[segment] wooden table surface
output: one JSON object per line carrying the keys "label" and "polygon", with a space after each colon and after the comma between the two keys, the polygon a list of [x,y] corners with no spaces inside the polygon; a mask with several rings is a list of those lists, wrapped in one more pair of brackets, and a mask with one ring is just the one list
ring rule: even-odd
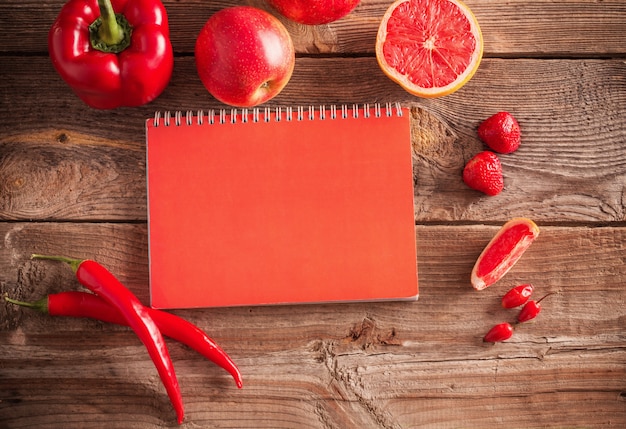
{"label": "wooden table surface", "polygon": [[[188,348],[168,340],[187,410],[183,427],[282,428],[437,428],[626,427],[626,0],[509,1],[467,0],[481,25],[485,42],[484,60],[474,78],[456,94],[426,101],[409,95],[380,72],[373,52],[378,23],[391,0],[364,0],[351,15],[330,25],[309,28],[285,21],[297,47],[296,68],[290,83],[270,106],[399,102],[412,108],[416,221],[420,300],[410,302],[251,307],[175,311],[208,332],[235,359],[244,377],[244,389],[237,389],[229,375]],[[64,1],[3,0],[0,4],[0,263],[0,294],[31,301],[53,292],[80,288],[67,267],[28,259],[32,253],[55,253],[97,259],[118,276],[144,303],[148,302],[148,260],[144,121],[156,111],[225,108],[207,93],[196,74],[193,53],[194,39],[209,15],[224,7],[245,2],[267,9],[263,1],[166,0],[176,58],[172,81],[162,96],[147,106],[106,111],[92,110],[77,99],[53,69],[47,51],[47,32]],[[128,428],[176,427],[175,413],[144,347],[130,329],[86,319],[54,318],[2,302],[0,306],[0,428]],[[475,134],[479,121],[502,109],[512,112],[522,125],[523,143],[516,153],[502,156],[506,189],[497,197],[487,197],[464,186],[460,175],[465,162],[484,147]],[[501,282],[481,293],[471,289],[469,274],[480,251],[503,223],[516,216],[531,217],[539,226],[542,234]],[[538,296],[555,291],[534,323],[520,326],[511,340],[494,345],[482,343],[483,334],[494,324],[515,319],[516,311],[501,309],[499,300],[509,286],[533,282]]]}

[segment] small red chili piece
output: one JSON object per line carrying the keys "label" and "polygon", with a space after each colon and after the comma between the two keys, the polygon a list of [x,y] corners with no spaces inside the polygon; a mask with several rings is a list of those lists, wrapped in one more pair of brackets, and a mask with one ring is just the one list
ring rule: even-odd
{"label": "small red chili piece", "polygon": [[513,332],[513,328],[510,324],[505,322],[494,326],[484,337],[483,340],[485,342],[500,342],[508,339],[512,337]]}
{"label": "small red chili piece", "polygon": [[502,301],[502,306],[508,309],[517,307],[522,305],[527,302],[531,295],[534,289],[533,284],[522,284],[515,287],[510,290],[503,296]]}
{"label": "small red chili piece", "polygon": [[554,293],[549,293],[537,301],[530,301],[523,307],[518,316],[518,322],[521,323],[526,322],[533,319],[537,317],[541,310],[540,302],[548,296],[552,295]]}
{"label": "small red chili piece", "polygon": [[182,424],[184,417],[184,409],[181,392],[172,362],[164,339],[156,324],[138,298],[111,273],[103,266],[92,260],[83,260],[70,258],[62,256],[32,255],[32,259],[45,259],[65,262],[71,267],[80,283],[87,288],[101,297],[110,305],[118,310],[123,316],[128,324],[135,332],[146,348],[156,368],[176,412],[178,423]]}
{"label": "small red chili piece", "polygon": [[[35,302],[26,302],[15,300],[5,296],[5,301],[18,305],[36,310],[53,316],[76,317],[84,317],[99,320],[103,322],[129,326],[122,314],[97,295],[91,293],[78,291],[66,291],[61,293],[51,294]],[[186,320],[170,313],[146,307],[147,311],[153,319],[162,334],[190,347],[227,371],[232,375],[239,389],[243,386],[242,377],[236,365],[224,350],[199,328]]]}

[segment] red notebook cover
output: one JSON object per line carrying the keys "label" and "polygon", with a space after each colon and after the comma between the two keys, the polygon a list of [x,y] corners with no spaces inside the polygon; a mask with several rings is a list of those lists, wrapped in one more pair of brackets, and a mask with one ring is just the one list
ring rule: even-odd
{"label": "red notebook cover", "polygon": [[277,304],[417,299],[418,291],[409,111],[399,106],[366,106],[359,107],[248,109],[158,115],[146,121],[150,292],[152,306],[159,309]]}

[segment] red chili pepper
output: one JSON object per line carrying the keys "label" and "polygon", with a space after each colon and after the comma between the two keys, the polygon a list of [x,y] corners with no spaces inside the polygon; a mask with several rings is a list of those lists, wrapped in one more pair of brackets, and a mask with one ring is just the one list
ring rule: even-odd
{"label": "red chili pepper", "polygon": [[[68,291],[55,294],[51,294],[46,297],[34,302],[24,302],[5,297],[6,301],[18,305],[31,308],[53,316],[78,317],[90,318],[109,323],[128,326],[126,320],[117,310],[97,295],[85,292],[75,291]],[[242,378],[238,368],[227,353],[199,328],[186,320],[170,313],[146,307],[148,312],[158,327],[162,334],[188,346],[227,371],[232,375],[238,387],[243,387]]]}
{"label": "red chili pepper", "polygon": [[527,302],[529,298],[532,294],[534,288],[532,284],[523,284],[513,288],[506,293],[502,299],[502,306],[508,309],[517,307],[522,305]]}
{"label": "red chili pepper", "polygon": [[549,296],[555,293],[549,293],[537,301],[530,301],[523,307],[518,316],[518,322],[521,323],[526,322],[533,319],[537,317],[541,310],[540,302],[548,296]]}
{"label": "red chili pepper", "polygon": [[47,259],[61,261],[70,265],[80,283],[84,286],[100,296],[110,305],[117,309],[144,344],[155,365],[178,417],[178,423],[182,424],[184,417],[184,409],[180,389],[166,344],[159,329],[151,317],[147,309],[130,290],[125,287],[112,273],[95,261],[74,259],[61,256],[32,255],[32,259]]}
{"label": "red chili pepper", "polygon": [[159,0],[68,0],[49,31],[48,43],[51,60],[56,70],[82,100],[93,108],[108,109],[124,106],[133,107],[145,104],[156,98],[168,85],[173,69],[173,52],[169,37],[169,29],[166,10]]}
{"label": "red chili pepper", "polygon": [[498,342],[503,341],[508,339],[512,336],[513,332],[513,328],[510,324],[505,322],[494,326],[484,337],[483,340],[485,342]]}

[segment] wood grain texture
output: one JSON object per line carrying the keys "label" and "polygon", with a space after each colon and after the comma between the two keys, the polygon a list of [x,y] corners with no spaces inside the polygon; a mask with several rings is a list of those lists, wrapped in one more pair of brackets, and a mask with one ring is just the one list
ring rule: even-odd
{"label": "wood grain texture", "polygon": [[[606,222],[625,220],[624,200],[626,117],[622,113],[626,100],[626,65],[620,61],[590,60],[485,60],[475,78],[458,92],[440,100],[420,100],[407,94],[399,87],[383,77],[374,60],[367,58],[298,59],[296,73],[284,91],[273,101],[274,105],[325,104],[399,101],[413,107],[416,201],[416,221],[503,220],[511,212],[543,220],[577,222],[585,221]],[[175,78],[162,97],[142,108],[107,111],[85,110],[81,101],[71,95],[44,59],[0,57],[0,62],[12,63],[18,77],[5,83],[24,92],[24,98],[0,105],[0,183],[4,183],[5,191],[0,198],[0,218],[10,220],[76,219],[81,220],[146,220],[145,179],[145,121],[157,110],[192,110],[225,108],[208,95],[198,80],[185,78],[193,73],[193,62],[185,58],[177,61]],[[517,153],[502,156],[507,191],[496,198],[488,198],[467,190],[460,178],[464,163],[485,146],[477,139],[476,128],[480,121],[499,110],[510,110],[522,125],[523,145]],[[52,96],[33,106],[36,88],[43,83]],[[329,75],[339,68],[347,71],[334,82]],[[548,81],[535,85],[544,76],[553,76]],[[67,100],[62,109],[58,105],[59,100]],[[314,82],[326,82],[321,88]]]}
{"label": "wood grain texture", "polygon": [[[438,426],[482,427],[497,424],[519,427],[572,427],[586,421],[585,427],[611,427],[626,422],[624,395],[626,345],[623,328],[626,316],[624,291],[626,228],[542,227],[541,236],[502,282],[480,293],[469,286],[469,272],[478,253],[498,227],[480,226],[421,226],[417,228],[421,294],[419,302],[288,306],[177,311],[181,315],[206,330],[234,357],[244,375],[244,389],[238,391],[227,374],[186,348],[170,342],[186,403],[188,417],[195,425],[226,426],[233,418],[239,427],[369,427],[392,428]],[[115,428],[131,420],[139,427],[174,424],[165,393],[141,344],[128,329],[82,319],[53,318],[2,304],[0,335],[0,420],[6,427],[72,425],[99,427],[103,418]],[[28,260],[31,252],[66,253],[99,258],[145,301],[147,277],[145,226],[134,225],[19,223],[0,226],[6,244],[0,258],[1,292],[22,299],[37,299],[47,292],[79,288],[64,264]],[[482,336],[492,324],[514,320],[517,311],[500,308],[500,296],[510,286],[523,281],[534,282],[538,294],[558,292],[544,302],[544,310],[534,323],[519,325],[511,342],[494,345],[482,343]],[[594,260],[587,267],[577,267],[584,256]],[[67,413],[67,403],[73,403],[79,414]]]}
{"label": "wood grain texture", "polygon": [[[626,101],[626,66],[622,60],[504,60],[500,59],[484,60],[473,79],[459,91],[445,98],[426,100],[412,96],[385,77],[374,58],[301,58],[297,60],[294,75],[284,90],[267,105],[284,106],[399,102],[423,107],[437,114],[464,138],[475,137],[475,128],[480,120],[500,109],[512,110],[527,127],[525,138],[560,139],[564,141],[552,152],[559,154],[563,145],[579,137],[584,144],[593,146],[605,141],[610,145],[624,138],[625,127],[621,108]],[[153,116],[155,110],[191,110],[228,108],[210,96],[197,77],[194,61],[188,57],[176,60],[172,81],[162,95],[153,102],[139,108],[122,108],[107,112],[86,108],[54,71],[48,59],[40,57],[0,57],[0,67],[4,70],[12,69],[11,73],[4,76],[2,87],[3,101],[0,105],[0,131],[3,139],[16,139],[15,134],[52,128],[57,129],[52,138],[66,143],[69,137],[63,132],[69,129],[143,147],[145,139],[144,120]],[[40,97],[41,88],[46,88],[46,97]],[[21,96],[12,96],[14,90]],[[606,114],[597,115],[598,109]]]}
{"label": "wood grain texture", "polygon": [[[622,35],[626,29],[626,5],[620,0],[597,1],[583,0],[570,0],[555,2],[548,0],[517,0],[506,2],[491,0],[466,0],[466,4],[472,9],[481,27],[484,36],[486,56],[525,57],[597,57],[624,56],[626,49]],[[307,26],[294,23],[278,16],[292,35],[298,54],[312,55],[374,53],[376,35],[380,21],[392,0],[364,0],[353,12],[343,19],[323,26]],[[42,54],[47,52],[47,33],[64,3],[64,0],[55,0],[46,3],[16,0],[4,0],[0,5],[0,24],[5,31],[0,35],[0,52],[24,52]],[[207,19],[221,8],[244,4],[255,6],[277,14],[264,0],[186,1],[164,0],[164,4],[168,13],[173,48],[178,55],[193,53],[197,35]]]}

